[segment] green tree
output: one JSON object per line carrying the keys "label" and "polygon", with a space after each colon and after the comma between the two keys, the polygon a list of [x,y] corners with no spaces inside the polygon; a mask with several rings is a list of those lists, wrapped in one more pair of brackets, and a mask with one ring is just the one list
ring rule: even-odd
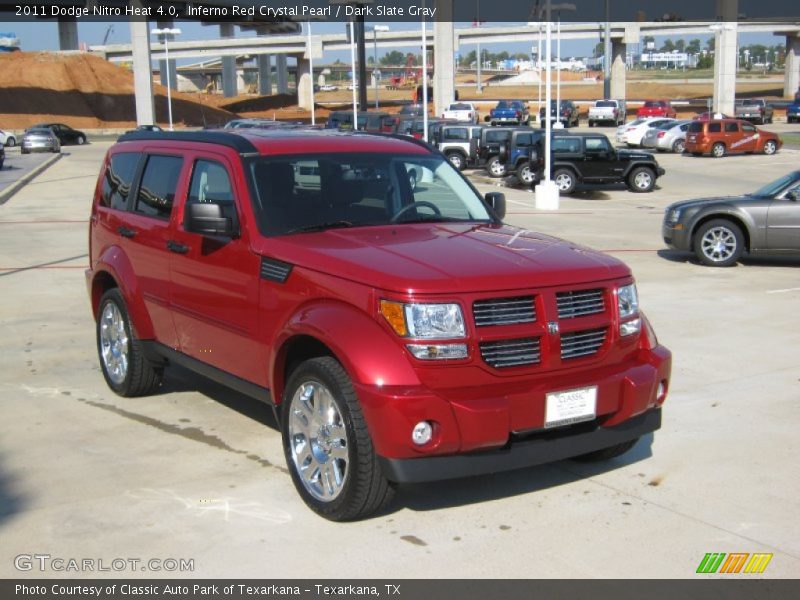
{"label": "green tree", "polygon": [[686,47],[686,51],[692,54],[699,54],[701,50],[701,42],[698,38],[693,38]]}
{"label": "green tree", "polygon": [[406,56],[401,52],[395,50],[387,53],[379,59],[379,64],[386,66],[394,66],[405,65],[406,60]]}
{"label": "green tree", "polygon": [[711,52],[715,50],[715,37],[713,36],[706,40],[706,47],[709,52]]}
{"label": "green tree", "polygon": [[462,55],[460,63],[462,67],[468,68],[474,63],[476,63],[477,59],[477,55],[476,50],[473,50],[468,53]]}
{"label": "green tree", "polygon": [[680,39],[675,42],[675,49],[679,51],[680,52],[684,52],[686,49],[686,45],[685,40],[681,39]]}
{"label": "green tree", "polygon": [[675,43],[670,39],[666,39],[660,49],[660,52],[672,52],[675,48]]}
{"label": "green tree", "polygon": [[601,41],[596,44],[593,52],[593,56],[596,57],[603,56],[604,54],[604,42]]}

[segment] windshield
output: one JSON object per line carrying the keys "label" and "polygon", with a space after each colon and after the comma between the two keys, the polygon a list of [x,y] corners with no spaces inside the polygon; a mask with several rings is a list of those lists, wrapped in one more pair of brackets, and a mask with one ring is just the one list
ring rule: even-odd
{"label": "windshield", "polygon": [[595,105],[595,107],[609,107],[616,108],[616,103],[612,101],[597,101]]}
{"label": "windshield", "polygon": [[659,108],[663,107],[664,103],[660,101],[647,101],[644,103],[644,107],[649,108]]}
{"label": "windshield", "polygon": [[744,99],[740,102],[742,106],[760,106],[763,104],[763,100]]}
{"label": "windshield", "polygon": [[461,104],[451,104],[449,110],[453,111],[457,111],[472,110],[472,108],[470,105],[461,103]]}
{"label": "windshield", "polygon": [[509,108],[509,103],[506,101],[499,101],[496,106],[497,109],[502,109]]}
{"label": "windshield", "polygon": [[296,156],[262,157],[250,161],[249,168],[252,180],[259,228],[265,235],[274,236],[323,230],[328,228],[359,227],[414,222],[490,222],[492,218],[481,199],[445,158],[432,155],[344,154],[321,154]]}
{"label": "windshield", "polygon": [[764,186],[751,194],[752,196],[761,197],[773,197],[778,194],[786,188],[794,183],[800,182],[800,171],[796,171],[780,178]]}

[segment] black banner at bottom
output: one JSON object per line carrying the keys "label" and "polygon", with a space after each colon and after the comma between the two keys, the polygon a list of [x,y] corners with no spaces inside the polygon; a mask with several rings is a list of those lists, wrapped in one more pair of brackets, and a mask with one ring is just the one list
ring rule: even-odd
{"label": "black banner at bottom", "polygon": [[563,599],[578,600],[646,600],[714,599],[739,600],[800,597],[800,580],[759,580],[732,579],[664,580],[423,580],[416,579],[378,580],[189,580],[54,579],[0,580],[0,596],[3,600],[20,599],[53,600],[113,599],[142,600],[217,600],[291,599],[316,600],[332,598],[346,600],[368,600],[374,598],[413,600]]}

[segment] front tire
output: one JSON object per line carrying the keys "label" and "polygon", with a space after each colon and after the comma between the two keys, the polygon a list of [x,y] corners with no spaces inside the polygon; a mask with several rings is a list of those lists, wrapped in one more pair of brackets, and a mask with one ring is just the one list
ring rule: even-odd
{"label": "front tire", "polygon": [[724,144],[719,142],[714,144],[711,150],[711,155],[715,158],[719,158],[724,157],[726,153],[726,149]]}
{"label": "front tire", "polygon": [[716,219],[703,224],[694,235],[694,251],[701,262],[707,266],[724,267],[730,267],[737,263],[744,251],[744,236],[739,226],[727,219]]}
{"label": "front tire", "polygon": [[76,143],[77,145],[81,145],[85,144],[86,140],[86,138],[82,135],[81,135],[76,138]]}
{"label": "front tire", "polygon": [[764,144],[763,153],[766,155],[772,155],[776,153],[777,149],[777,144],[773,140],[769,140]]}
{"label": "front tire", "polygon": [[345,521],[363,518],[384,508],[394,496],[394,486],[383,476],[351,379],[340,363],[332,357],[317,357],[300,363],[289,377],[283,397],[281,427],[285,455],[294,485],[306,504],[320,516],[333,521]]}
{"label": "front tire", "polygon": [[128,312],[122,295],[116,287],[106,292],[101,298],[97,315],[96,335],[99,360],[104,377],[108,385],[116,394],[125,397],[148,395],[156,391],[161,384],[164,369],[151,363],[145,355],[140,341],[133,335]]}
{"label": "front tire", "polygon": [[529,185],[533,184],[535,181],[535,176],[533,171],[531,168],[529,163],[525,163],[518,168],[517,172],[519,180],[524,184]]}
{"label": "front tire", "polygon": [[555,182],[558,189],[561,194],[569,195],[575,190],[577,183],[575,175],[570,169],[557,169],[553,175],[553,181]]}
{"label": "front tire", "polygon": [[629,190],[636,193],[647,193],[652,191],[655,185],[656,179],[655,173],[650,169],[646,167],[636,167],[630,173],[627,181]]}

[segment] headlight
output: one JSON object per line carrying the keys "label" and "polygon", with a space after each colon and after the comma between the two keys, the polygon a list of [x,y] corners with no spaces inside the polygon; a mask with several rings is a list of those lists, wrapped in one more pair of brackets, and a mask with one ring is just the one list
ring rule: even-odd
{"label": "headlight", "polygon": [[681,208],[670,209],[668,213],[667,221],[671,223],[676,223],[680,220],[681,212]]}
{"label": "headlight", "polygon": [[405,304],[384,300],[380,300],[380,312],[399,336],[420,339],[449,339],[464,338],[466,334],[463,316],[459,304]]}
{"label": "headlight", "polygon": [[619,287],[617,293],[620,318],[622,319],[636,315],[638,312],[638,296],[635,284]]}

